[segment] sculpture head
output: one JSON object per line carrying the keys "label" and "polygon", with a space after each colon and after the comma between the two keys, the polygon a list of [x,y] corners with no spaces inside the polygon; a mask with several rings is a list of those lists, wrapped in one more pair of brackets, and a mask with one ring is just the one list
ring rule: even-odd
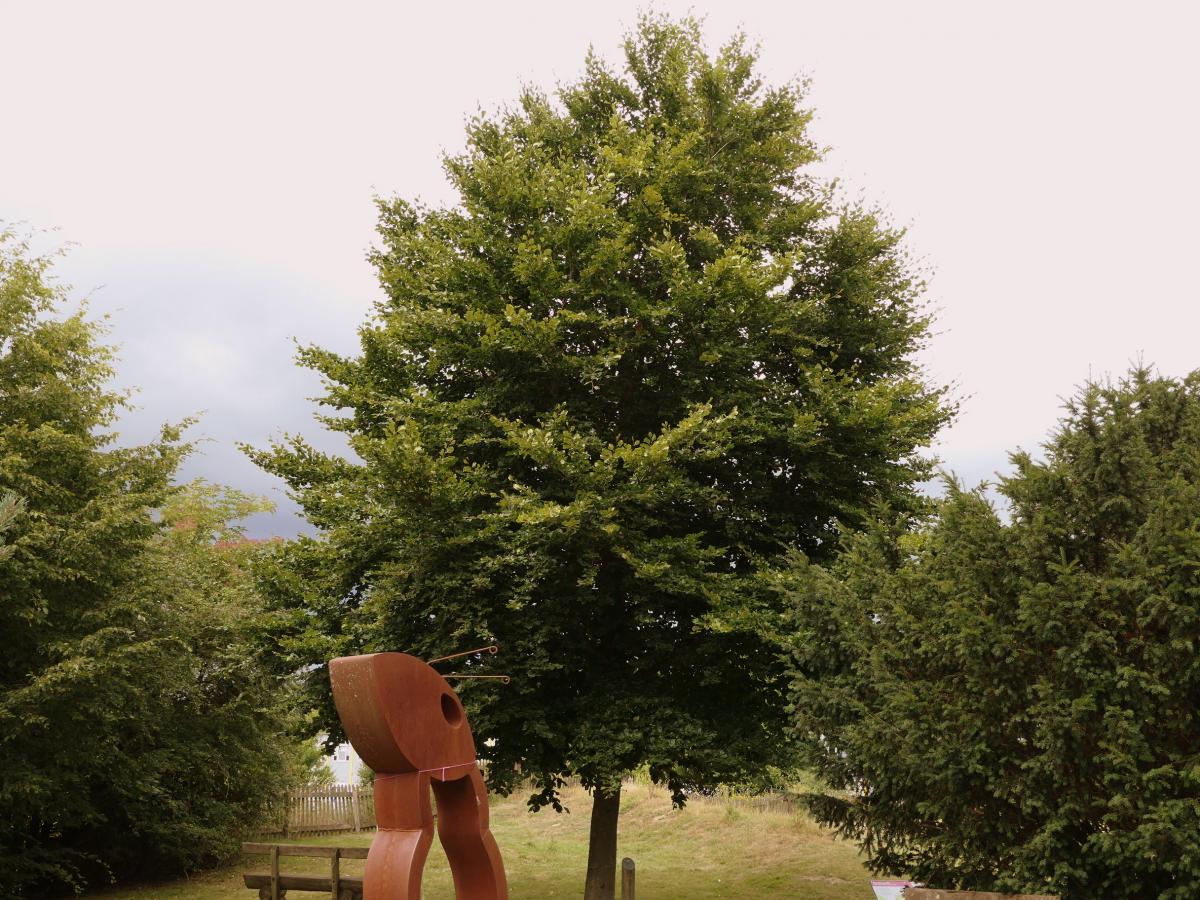
{"label": "sculpture head", "polygon": [[393,774],[461,766],[476,761],[475,744],[460,701],[445,679],[427,663],[403,653],[379,653],[331,660],[330,674],[336,708],[349,740],[367,766],[378,773]]}

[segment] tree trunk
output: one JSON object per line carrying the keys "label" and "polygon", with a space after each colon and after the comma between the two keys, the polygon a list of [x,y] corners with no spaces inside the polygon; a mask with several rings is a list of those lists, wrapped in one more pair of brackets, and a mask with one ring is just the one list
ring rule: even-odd
{"label": "tree trunk", "polygon": [[620,803],[620,785],[611,793],[604,793],[597,789],[593,792],[593,803],[590,824],[589,848],[584,900],[614,900],[616,877],[617,838]]}

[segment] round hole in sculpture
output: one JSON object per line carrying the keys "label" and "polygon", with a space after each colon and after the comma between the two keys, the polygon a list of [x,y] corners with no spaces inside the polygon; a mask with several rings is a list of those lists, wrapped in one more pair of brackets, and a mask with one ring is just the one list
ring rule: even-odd
{"label": "round hole in sculpture", "polygon": [[463,712],[460,706],[454,697],[448,693],[442,693],[441,700],[442,713],[447,723],[454,727],[459,726],[463,720]]}

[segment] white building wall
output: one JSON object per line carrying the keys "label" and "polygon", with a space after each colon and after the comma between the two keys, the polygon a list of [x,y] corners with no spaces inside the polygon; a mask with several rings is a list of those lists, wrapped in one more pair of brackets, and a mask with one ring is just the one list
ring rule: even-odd
{"label": "white building wall", "polygon": [[[327,755],[326,760],[333,774],[335,785],[350,786],[358,784],[361,770],[363,766],[358,755],[350,743],[342,743],[336,747],[332,755]],[[321,743],[325,737],[321,735],[316,739]]]}

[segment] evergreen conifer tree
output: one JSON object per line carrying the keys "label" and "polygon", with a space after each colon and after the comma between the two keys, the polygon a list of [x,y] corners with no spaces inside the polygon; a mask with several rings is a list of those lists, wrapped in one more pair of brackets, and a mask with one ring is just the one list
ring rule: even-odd
{"label": "evergreen conifer tree", "polygon": [[1015,472],[998,483],[1010,516],[1001,516],[980,490],[968,491],[952,482],[932,517],[911,532],[905,515],[885,515],[856,537],[833,566],[801,566],[791,574],[796,640],[795,715],[809,761],[833,789],[813,802],[824,820],[861,844],[874,868],[942,887],[1060,894],[1066,900],[1182,900],[1200,895],[1200,581],[1200,372],[1175,380],[1138,367],[1119,383],[1088,383],[1069,404],[1040,461],[1024,451],[1012,455]]}

